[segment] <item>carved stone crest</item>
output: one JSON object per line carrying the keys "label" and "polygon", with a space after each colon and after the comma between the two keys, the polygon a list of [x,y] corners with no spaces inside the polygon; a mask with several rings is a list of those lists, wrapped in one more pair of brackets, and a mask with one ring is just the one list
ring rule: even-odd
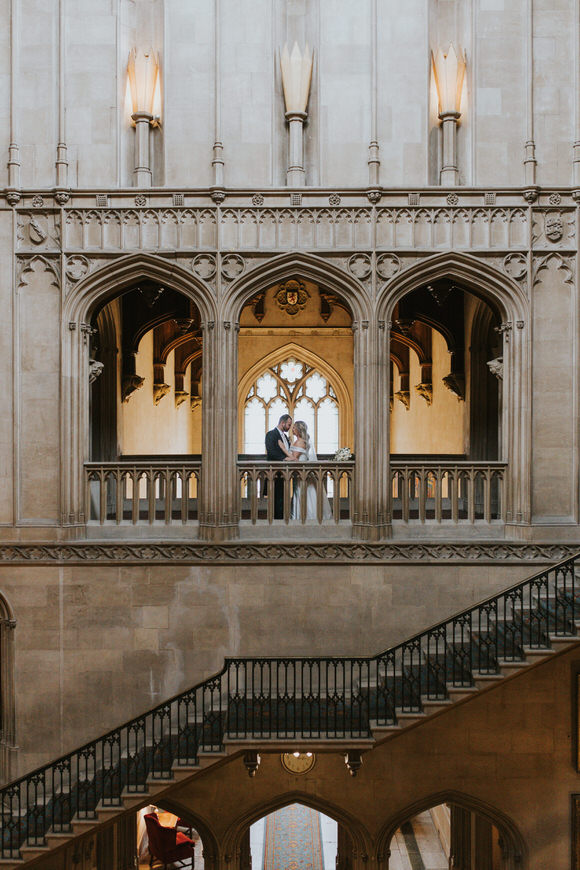
{"label": "carved stone crest", "polygon": [[400,271],[401,265],[400,259],[395,254],[387,253],[383,253],[377,257],[376,269],[379,276],[384,279],[388,279],[392,277]]}
{"label": "carved stone crest", "polygon": [[351,273],[360,280],[368,278],[371,273],[371,260],[369,254],[357,253],[351,256],[348,261],[348,267]]}
{"label": "carved stone crest", "polygon": [[295,315],[304,308],[310,295],[306,289],[304,283],[294,279],[290,279],[281,285],[275,295],[276,302],[281,309],[291,316]]}
{"label": "carved stone crest", "polygon": [[564,223],[563,218],[560,212],[548,212],[545,216],[544,229],[545,227],[545,236],[552,242],[557,242],[562,239],[564,231]]}
{"label": "carved stone crest", "polygon": [[222,258],[221,269],[222,277],[227,280],[233,280],[243,273],[245,266],[244,260],[239,254],[227,254]]}
{"label": "carved stone crest", "polygon": [[206,281],[207,281],[214,277],[216,270],[216,261],[214,256],[210,254],[202,253],[196,255],[192,260],[191,264],[194,272],[201,278]]}

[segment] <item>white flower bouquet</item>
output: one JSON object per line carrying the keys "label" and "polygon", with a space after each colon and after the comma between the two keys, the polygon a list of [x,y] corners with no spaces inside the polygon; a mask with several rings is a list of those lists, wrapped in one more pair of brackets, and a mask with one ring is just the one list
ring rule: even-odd
{"label": "white flower bouquet", "polygon": [[336,461],[348,461],[352,458],[352,454],[350,448],[346,447],[341,447],[335,452],[334,459]]}

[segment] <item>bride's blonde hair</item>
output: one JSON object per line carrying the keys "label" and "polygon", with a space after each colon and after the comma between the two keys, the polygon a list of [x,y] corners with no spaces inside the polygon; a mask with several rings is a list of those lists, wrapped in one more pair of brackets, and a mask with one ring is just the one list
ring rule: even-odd
{"label": "bride's blonde hair", "polygon": [[294,426],[298,433],[300,438],[305,442],[307,449],[310,444],[310,439],[307,426],[304,421],[295,421]]}

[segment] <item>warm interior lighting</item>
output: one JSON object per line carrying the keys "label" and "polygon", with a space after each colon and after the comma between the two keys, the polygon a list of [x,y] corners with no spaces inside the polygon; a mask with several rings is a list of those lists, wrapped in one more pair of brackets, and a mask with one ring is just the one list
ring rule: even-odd
{"label": "warm interior lighting", "polygon": [[460,52],[458,56],[452,43],[450,44],[446,52],[439,48],[436,54],[432,54],[432,65],[439,103],[439,116],[450,114],[460,114],[462,92],[466,66],[465,52]]}
{"label": "warm interior lighting", "polygon": [[300,757],[300,752],[296,751],[292,754],[297,758]]}
{"label": "warm interior lighting", "polygon": [[295,41],[291,54],[286,43],[281,53],[281,71],[286,109],[286,113],[305,113],[309,96],[313,64],[313,53],[307,42],[303,53]]}
{"label": "warm interior lighting", "polygon": [[129,55],[127,70],[131,96],[132,114],[143,114],[154,115],[154,103],[156,94],[159,70],[158,55],[151,49],[143,51],[133,48]]}

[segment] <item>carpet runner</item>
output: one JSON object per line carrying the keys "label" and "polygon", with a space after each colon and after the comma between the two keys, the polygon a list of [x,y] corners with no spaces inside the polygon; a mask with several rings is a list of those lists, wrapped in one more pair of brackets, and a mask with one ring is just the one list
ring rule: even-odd
{"label": "carpet runner", "polygon": [[277,811],[266,818],[263,870],[324,870],[320,821],[318,813],[311,808],[298,804],[293,804]]}

